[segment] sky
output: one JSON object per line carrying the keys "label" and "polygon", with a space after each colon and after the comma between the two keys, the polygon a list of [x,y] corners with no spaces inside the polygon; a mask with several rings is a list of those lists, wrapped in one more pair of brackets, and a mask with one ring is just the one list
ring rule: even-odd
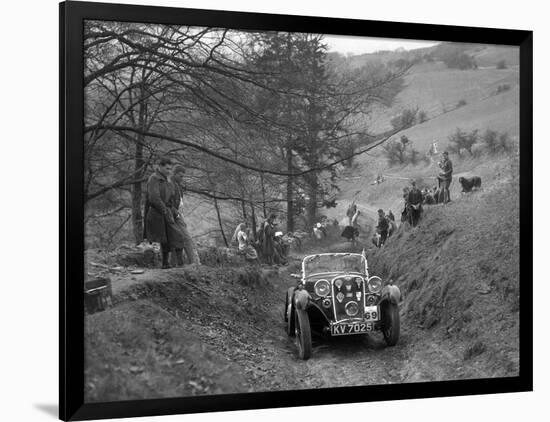
{"label": "sky", "polygon": [[400,48],[407,50],[432,46],[438,43],[434,41],[411,40],[399,39],[392,39],[368,37],[359,37],[330,35],[326,35],[325,40],[329,47],[329,51],[333,51],[345,54],[351,53],[355,55],[369,53],[382,50],[394,50]]}

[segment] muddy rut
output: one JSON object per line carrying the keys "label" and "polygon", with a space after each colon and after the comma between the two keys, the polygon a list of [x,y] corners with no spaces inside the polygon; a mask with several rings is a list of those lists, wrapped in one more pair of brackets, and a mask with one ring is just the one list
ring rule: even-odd
{"label": "muddy rut", "polygon": [[[293,376],[297,382],[290,382],[293,388],[318,388],[384,384],[484,377],[483,371],[475,368],[464,368],[460,347],[434,333],[412,326],[402,316],[401,335],[398,344],[393,347],[386,347],[381,333],[375,332],[370,334],[338,337],[313,337],[313,356],[305,362],[297,358],[295,342],[286,335],[283,317],[285,290],[293,283],[284,269],[269,278],[279,296],[274,296],[270,313],[272,330],[266,334],[272,344],[273,362],[275,366],[274,378]],[[287,379],[274,379],[280,385],[290,381]]]}
{"label": "muddy rut", "polygon": [[[289,266],[256,270],[249,268],[213,267],[179,268],[168,270],[149,270],[141,275],[122,274],[112,281],[116,300],[114,308],[87,318],[88,342],[87,397],[92,401],[247,392],[308,389],[487,377],[483,367],[464,360],[464,347],[440,330],[422,328],[401,313],[401,335],[397,346],[387,348],[381,333],[336,337],[313,337],[313,356],[307,361],[299,360],[294,339],[287,336],[283,316],[286,290],[296,282],[289,276],[299,268],[302,256],[293,256]],[[348,244],[324,245],[344,252]]]}

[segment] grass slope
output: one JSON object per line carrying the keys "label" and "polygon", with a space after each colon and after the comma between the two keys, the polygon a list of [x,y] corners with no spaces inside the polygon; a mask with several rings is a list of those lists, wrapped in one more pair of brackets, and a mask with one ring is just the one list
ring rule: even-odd
{"label": "grass slope", "polygon": [[371,250],[370,263],[375,272],[393,280],[401,289],[405,298],[402,308],[404,324],[417,325],[423,329],[427,336],[436,332],[435,338],[446,339],[460,349],[465,365],[478,365],[483,367],[488,376],[509,376],[518,374],[519,342],[519,210],[517,183],[508,179],[495,184],[490,188],[457,199],[447,206],[441,205],[427,207],[421,225],[414,229],[402,227],[381,250]]}
{"label": "grass slope", "polygon": [[[267,279],[253,268],[237,268],[188,267],[169,270],[149,270],[131,285],[120,289],[114,284],[115,306],[106,311],[86,316],[85,355],[86,362],[85,381],[86,401],[103,401],[246,392],[263,385],[267,391],[272,383],[267,353],[270,349],[269,339],[261,334],[270,330],[272,323],[266,303],[272,302],[271,296],[278,297]],[[250,338],[263,338],[250,345]]]}

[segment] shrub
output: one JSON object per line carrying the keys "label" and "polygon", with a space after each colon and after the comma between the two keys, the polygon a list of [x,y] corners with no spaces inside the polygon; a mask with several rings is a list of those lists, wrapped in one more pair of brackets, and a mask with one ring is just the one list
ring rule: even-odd
{"label": "shrub", "polygon": [[462,99],[457,103],[456,108],[459,108],[464,106],[467,105],[467,101],[464,99]]}
{"label": "shrub", "polygon": [[422,110],[418,112],[417,119],[418,123],[422,123],[428,120],[428,117],[426,112]]}
{"label": "shrub", "polygon": [[473,69],[478,68],[475,59],[471,56],[465,53],[459,46],[453,48],[449,48],[442,54],[442,59],[446,66],[451,69],[461,69],[459,70]]}
{"label": "shrub", "polygon": [[408,140],[410,139],[404,135],[398,140],[394,140],[389,142],[383,146],[385,156],[390,165],[408,164],[407,163],[417,164],[419,157],[419,152],[412,147],[412,141]]}
{"label": "shrub", "polygon": [[460,156],[463,150],[467,150],[472,157],[473,155],[472,147],[476,144],[478,138],[478,131],[477,129],[470,132],[469,133],[457,128],[454,134],[449,137],[449,150],[454,153]]}
{"label": "shrub", "polygon": [[513,146],[509,135],[507,132],[503,133],[488,129],[482,136],[482,140],[484,149],[490,154],[506,153],[511,151]]}
{"label": "shrub", "polygon": [[505,69],[507,68],[505,60],[500,60],[497,64],[496,69]]}
{"label": "shrub", "polygon": [[392,118],[390,122],[393,128],[396,129],[407,128],[413,126],[416,122],[418,109],[404,109],[401,114]]}

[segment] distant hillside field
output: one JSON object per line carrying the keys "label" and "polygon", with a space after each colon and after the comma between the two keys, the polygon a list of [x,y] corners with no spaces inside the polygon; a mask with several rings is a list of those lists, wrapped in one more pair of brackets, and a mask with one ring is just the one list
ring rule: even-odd
{"label": "distant hillside field", "polygon": [[[413,68],[406,77],[406,87],[397,97],[395,104],[390,110],[380,110],[373,114],[371,131],[380,132],[391,129],[390,120],[401,113],[405,109],[417,108],[427,114],[428,119],[432,119],[431,128],[441,127],[442,129],[450,124],[455,126],[467,125],[474,114],[477,121],[483,121],[486,116],[491,119],[491,124],[496,125],[494,129],[498,130],[500,125],[504,129],[514,129],[517,133],[517,128],[512,127],[507,121],[510,114],[515,113],[516,117],[514,125],[518,125],[517,121],[519,117],[519,73],[517,69],[505,69],[501,70],[491,69],[461,70],[447,69],[442,63],[422,64],[418,69]],[[509,90],[497,95],[498,86],[507,86]],[[465,101],[467,105],[457,108],[460,101]],[[443,113],[449,114],[442,121]],[[494,116],[500,113],[500,118]],[[441,130],[435,131],[441,135]]]}

